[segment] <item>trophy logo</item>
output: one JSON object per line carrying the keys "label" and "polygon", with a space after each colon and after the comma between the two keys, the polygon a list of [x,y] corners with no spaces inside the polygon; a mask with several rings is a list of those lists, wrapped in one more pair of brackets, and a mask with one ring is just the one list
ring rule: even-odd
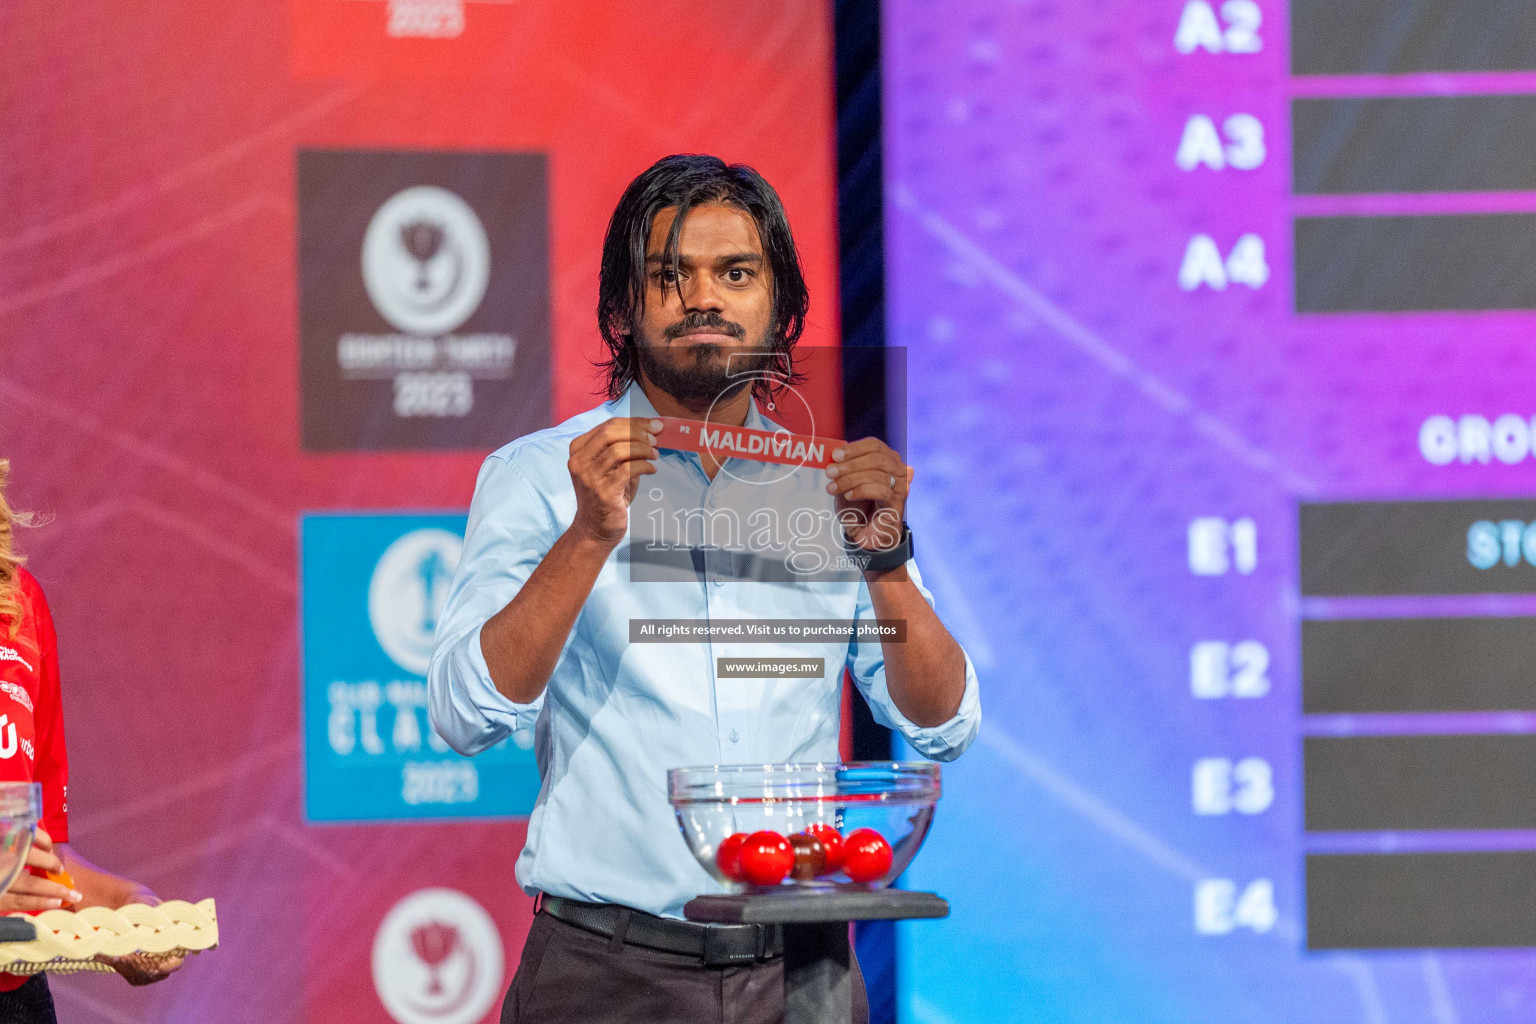
{"label": "trophy logo", "polygon": [[438,921],[433,921],[413,929],[411,933],[412,948],[417,955],[428,966],[430,978],[427,990],[428,995],[439,996],[445,991],[440,976],[443,964],[460,948],[459,931],[455,926]]}
{"label": "trophy logo", "polygon": [[376,990],[385,1009],[398,1024],[474,1024],[482,1019],[500,995],[504,972],[504,951],[495,923],[481,905],[463,893],[447,888],[428,888],[410,894],[392,908],[381,923],[373,945],[372,970]]}
{"label": "trophy logo", "polygon": [[462,539],[448,530],[427,528],[408,532],[392,543],[379,559],[370,580],[368,596],[369,619],[381,649],[405,671],[425,677],[432,652],[437,624],[462,548]]}
{"label": "trophy logo", "polygon": [[301,150],[297,157],[300,411],[305,451],[491,450],[517,436],[550,425],[552,412],[547,157],[540,153],[361,150]]}
{"label": "trophy logo", "polygon": [[473,315],[484,299],[490,276],[490,248],[484,226],[469,205],[455,193],[437,186],[420,185],[408,188],[387,199],[374,215],[363,238],[362,271],[366,292],[381,316],[399,331],[419,336],[435,336],[454,331]]}

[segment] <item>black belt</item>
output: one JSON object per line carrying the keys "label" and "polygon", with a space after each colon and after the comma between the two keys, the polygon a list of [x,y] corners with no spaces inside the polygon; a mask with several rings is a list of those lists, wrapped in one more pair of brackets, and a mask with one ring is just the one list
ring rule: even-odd
{"label": "black belt", "polygon": [[767,960],[783,955],[783,928],[778,925],[746,924],[742,925],[704,924],[665,918],[613,904],[588,902],[544,895],[541,907],[557,919],[606,938],[662,951],[698,957],[706,964],[715,966]]}

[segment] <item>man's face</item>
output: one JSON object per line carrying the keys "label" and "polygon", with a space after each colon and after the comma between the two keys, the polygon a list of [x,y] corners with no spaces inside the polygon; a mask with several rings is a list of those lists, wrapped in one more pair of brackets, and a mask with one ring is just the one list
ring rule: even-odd
{"label": "man's face", "polygon": [[676,212],[672,207],[659,213],[652,224],[647,249],[647,285],[643,308],[636,324],[637,355],[641,372],[652,383],[685,405],[704,407],[743,388],[749,381],[736,375],[762,366],[762,359],[730,358],[733,353],[767,352],[773,320],[773,281],[755,222],[747,212],[730,205],[711,203],[690,209],[681,229],[676,266],[664,261],[666,243]]}

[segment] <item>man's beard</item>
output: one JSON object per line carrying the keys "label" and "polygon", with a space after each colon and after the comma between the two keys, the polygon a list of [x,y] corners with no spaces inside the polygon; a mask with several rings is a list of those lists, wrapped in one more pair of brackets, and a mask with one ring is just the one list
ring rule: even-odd
{"label": "man's beard", "polygon": [[[670,345],[665,357],[656,348],[636,338],[636,357],[639,368],[647,379],[684,406],[698,408],[732,397],[751,384],[767,366],[771,357],[771,348],[765,344],[749,348],[725,348],[717,344]],[[665,330],[668,340],[685,337],[684,331],[708,328],[742,339],[746,332],[738,325],[712,314],[704,316],[691,316]]]}

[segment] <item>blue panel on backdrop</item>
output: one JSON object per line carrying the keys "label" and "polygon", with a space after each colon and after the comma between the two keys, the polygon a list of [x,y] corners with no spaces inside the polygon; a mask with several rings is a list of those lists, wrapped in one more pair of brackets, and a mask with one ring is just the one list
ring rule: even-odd
{"label": "blue panel on backdrop", "polygon": [[461,550],[466,516],[454,514],[309,514],[301,519],[302,637],[306,816],[311,822],[512,817],[530,813],[540,786],[529,733],[520,733],[469,760],[453,752],[431,730],[427,715],[425,678],[437,619]]}

